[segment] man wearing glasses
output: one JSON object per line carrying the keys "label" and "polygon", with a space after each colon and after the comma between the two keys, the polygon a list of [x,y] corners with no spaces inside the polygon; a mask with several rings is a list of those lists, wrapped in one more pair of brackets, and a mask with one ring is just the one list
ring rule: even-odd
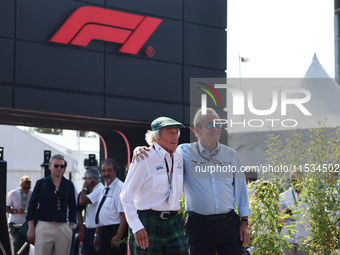
{"label": "man wearing glasses", "polygon": [[[220,119],[216,112],[211,108],[207,108],[207,115],[202,115],[202,109],[198,110],[194,118],[194,127],[198,142],[189,144],[183,144],[178,146],[178,151],[182,154],[184,162],[184,190],[186,209],[189,211],[187,221],[185,225],[185,233],[189,248],[190,254],[196,255],[200,254],[205,255],[213,255],[217,252],[221,255],[234,255],[245,254],[244,246],[249,242],[248,216],[251,215],[247,190],[244,174],[240,170],[241,165],[238,155],[236,151],[224,145],[219,143],[221,132],[221,123],[214,124],[214,120]],[[146,154],[144,150],[139,148],[139,151],[135,150],[135,154],[142,157],[142,153]],[[236,203],[239,215],[235,213]],[[138,159],[135,155],[133,159]]]}
{"label": "man wearing glasses", "polygon": [[[32,181],[29,176],[25,175],[20,180],[20,188],[15,189],[10,192],[6,202],[6,212],[10,214],[8,222],[9,222],[9,230],[11,235],[13,239],[14,252],[16,255],[24,243],[24,241],[20,240],[18,236],[19,232],[19,228],[15,227],[15,224],[23,224],[26,220],[25,218],[27,214],[27,208],[32,194],[31,185]],[[29,246],[20,254],[25,255],[29,255]]]}
{"label": "man wearing glasses", "polygon": [[[49,167],[51,171],[51,175],[45,178],[38,180],[32,194],[28,209],[27,219],[29,223],[29,229],[27,233],[27,241],[34,242],[36,255],[40,255],[51,254],[52,249],[55,255],[62,255],[69,254],[70,250],[73,230],[76,219],[76,207],[74,186],[72,182],[63,177],[63,174],[65,170],[65,161],[63,156],[58,154],[51,157]],[[38,206],[37,202],[40,191],[43,185],[45,185],[40,204]],[[34,226],[34,217],[38,207],[38,222],[36,226]],[[66,224],[68,215],[69,225]],[[67,209],[69,209],[69,213],[67,214]]]}

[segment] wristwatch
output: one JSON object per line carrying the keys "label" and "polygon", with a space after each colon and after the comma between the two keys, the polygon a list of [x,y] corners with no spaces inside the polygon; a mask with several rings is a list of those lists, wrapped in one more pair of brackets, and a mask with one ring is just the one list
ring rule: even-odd
{"label": "wristwatch", "polygon": [[83,187],[83,190],[88,191],[88,188],[87,187]]}
{"label": "wristwatch", "polygon": [[94,237],[96,237],[100,238],[100,235],[96,233],[95,232]]}
{"label": "wristwatch", "polygon": [[248,225],[248,218],[241,218],[241,223],[242,221],[247,223]]}

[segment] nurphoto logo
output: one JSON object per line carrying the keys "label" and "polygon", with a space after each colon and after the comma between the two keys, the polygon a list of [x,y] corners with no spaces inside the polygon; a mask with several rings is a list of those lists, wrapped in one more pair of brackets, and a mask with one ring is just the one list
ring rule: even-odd
{"label": "nurphoto logo", "polygon": [[[254,96],[253,89],[248,88],[245,93],[237,86],[229,84],[215,84],[214,88],[206,83],[197,82],[211,89],[220,101],[221,107],[222,105],[221,98],[215,89],[225,89],[225,93],[229,92],[232,98],[232,109],[223,108],[223,111],[231,113],[234,116],[245,116],[245,106],[251,114],[258,116],[269,116],[279,109],[280,111],[280,116],[287,116],[287,105],[293,105],[302,112],[303,115],[308,116],[312,115],[304,105],[311,99],[311,95],[310,91],[304,88],[279,88],[272,88],[271,95],[271,106],[266,109],[257,109],[254,105]],[[280,122],[283,127],[291,128],[297,126],[299,122],[295,119],[267,118],[263,119],[260,118],[256,119],[244,119],[240,122],[233,121],[233,119],[214,119],[214,126],[218,123],[225,124],[229,123],[230,127],[237,125],[245,127],[248,125],[249,127],[256,128],[264,126],[264,125],[272,127],[277,123]],[[207,107],[207,94],[201,94],[201,104],[202,114],[205,115]],[[203,88],[199,88],[208,94],[213,100],[216,106],[216,101],[211,92]],[[293,95],[299,95],[299,98],[290,98],[289,95]]]}

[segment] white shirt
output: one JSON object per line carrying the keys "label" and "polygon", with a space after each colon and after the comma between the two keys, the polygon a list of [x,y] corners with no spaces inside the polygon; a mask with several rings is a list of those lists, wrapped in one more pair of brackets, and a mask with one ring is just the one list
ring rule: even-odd
{"label": "white shirt", "polygon": [[[292,238],[287,238],[288,243],[300,243],[304,240],[307,240],[307,237],[312,235],[311,234],[310,230],[306,230],[308,226],[307,217],[305,213],[307,210],[307,204],[299,202],[299,196],[292,187],[286,191],[280,194],[280,207],[281,211],[287,208],[291,210],[294,214],[289,218],[285,219],[285,225],[289,225],[293,222],[295,225],[294,229],[296,232],[292,234]],[[281,234],[289,236],[289,232],[284,226],[281,231]],[[295,210],[298,210],[299,213],[294,213]],[[296,199],[297,206],[294,204]],[[294,193],[294,198],[293,196]],[[295,200],[294,199],[295,196]]]}
{"label": "white shirt", "polygon": [[96,228],[95,219],[96,211],[98,204],[99,198],[101,195],[104,188],[104,186],[100,181],[93,189],[91,193],[86,196],[90,199],[90,200],[92,204],[88,204],[87,207],[86,215],[85,220],[87,229],[88,228]]}
{"label": "white shirt", "polygon": [[[6,206],[10,206],[14,209],[19,210],[17,209],[23,208],[23,203],[20,192],[20,188],[18,188],[11,191],[6,202]],[[9,223],[11,222],[17,224],[23,224],[26,220],[27,213],[22,213],[24,214],[10,214],[8,221]],[[26,198],[27,195],[26,208],[27,208],[29,204],[29,200],[30,200],[32,194],[32,190],[28,190],[30,191],[26,194],[22,194],[24,199]]]}
{"label": "white shirt", "polygon": [[[120,224],[121,215],[119,214],[124,212],[119,196],[120,193],[124,182],[120,181],[118,178],[114,178],[116,179],[108,186],[110,188],[107,194],[107,197],[105,201],[100,210],[98,220],[98,226],[104,226],[116,224]],[[102,190],[98,200],[96,211],[97,212],[100,203],[106,191],[107,186],[105,186]]]}
{"label": "white shirt", "polygon": [[169,187],[167,169],[165,161],[166,158],[170,174],[172,166],[172,161],[169,153],[156,143],[155,142],[154,147],[150,152],[148,158],[141,160],[130,165],[130,168],[121,193],[120,194],[127,221],[133,232],[135,233],[144,227],[138,217],[137,210],[146,210],[150,209],[158,211],[176,211],[180,209],[180,205],[179,200],[182,193],[183,195],[183,159],[181,154],[176,151],[173,154],[174,163],[173,167],[172,188],[172,198],[168,205]]}

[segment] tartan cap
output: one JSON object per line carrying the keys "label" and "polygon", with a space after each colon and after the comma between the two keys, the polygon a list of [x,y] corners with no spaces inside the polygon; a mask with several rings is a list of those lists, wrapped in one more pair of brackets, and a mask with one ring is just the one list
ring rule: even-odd
{"label": "tartan cap", "polygon": [[155,131],[162,128],[167,127],[173,127],[184,128],[185,126],[183,124],[172,119],[167,117],[160,117],[156,119],[151,123],[151,127],[152,131]]}

